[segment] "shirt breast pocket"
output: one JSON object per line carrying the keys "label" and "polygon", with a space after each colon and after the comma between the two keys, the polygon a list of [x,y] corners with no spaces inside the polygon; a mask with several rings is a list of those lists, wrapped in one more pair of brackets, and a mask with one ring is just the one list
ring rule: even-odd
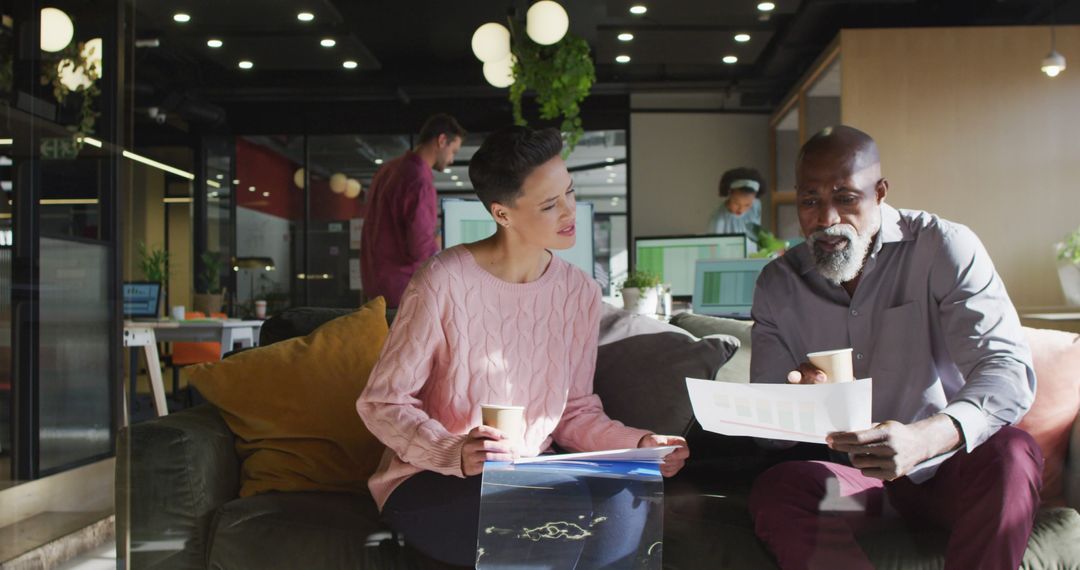
{"label": "shirt breast pocket", "polygon": [[909,302],[884,310],[878,318],[878,322],[873,329],[873,345],[870,369],[871,376],[884,378],[895,377],[906,377],[915,372],[914,368],[920,366],[924,359],[920,358],[921,347],[929,344],[928,332],[922,321],[922,311],[918,300]]}

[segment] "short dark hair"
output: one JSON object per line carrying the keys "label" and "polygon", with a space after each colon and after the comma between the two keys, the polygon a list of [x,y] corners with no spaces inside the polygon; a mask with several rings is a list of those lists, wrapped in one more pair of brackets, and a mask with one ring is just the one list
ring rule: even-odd
{"label": "short dark hair", "polygon": [[448,114],[441,113],[430,116],[425,122],[419,133],[419,145],[437,138],[440,135],[446,135],[451,140],[456,137],[464,138],[466,134],[465,129],[458,123],[454,117]]}
{"label": "short dark hair", "polygon": [[559,131],[553,128],[535,130],[520,126],[502,128],[488,136],[470,160],[469,167],[469,176],[474,189],[486,208],[490,210],[491,204],[496,202],[511,206],[516,198],[520,195],[523,182],[534,169],[555,157],[561,152],[563,145]]}
{"label": "short dark hair", "polygon": [[757,195],[763,195],[766,190],[766,182],[762,176],[756,169],[745,167],[739,167],[724,172],[719,183],[719,189],[720,195],[725,197],[729,196],[731,190],[730,185],[738,180],[752,180],[758,183],[759,187],[756,191],[738,189],[736,190],[748,193],[752,192]]}

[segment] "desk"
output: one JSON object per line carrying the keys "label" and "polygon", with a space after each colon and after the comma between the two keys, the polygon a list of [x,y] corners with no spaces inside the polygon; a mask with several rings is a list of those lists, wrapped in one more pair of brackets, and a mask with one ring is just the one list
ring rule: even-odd
{"label": "desk", "polygon": [[[203,319],[186,321],[164,320],[142,322],[126,320],[124,330],[124,346],[131,348],[143,347],[146,356],[155,409],[159,417],[167,414],[159,360],[156,346],[156,342],[219,342],[221,346],[221,357],[233,350],[238,343],[244,348],[257,346],[259,331],[264,321],[259,320],[227,320]],[[132,351],[130,401],[134,402],[136,395],[137,351]]]}

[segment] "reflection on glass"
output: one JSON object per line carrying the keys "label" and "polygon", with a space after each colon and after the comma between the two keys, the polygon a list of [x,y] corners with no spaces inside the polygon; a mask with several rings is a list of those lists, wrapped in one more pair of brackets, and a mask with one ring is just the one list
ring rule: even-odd
{"label": "reflection on glass", "polygon": [[663,483],[656,463],[590,461],[586,462],[556,462],[521,465],[489,463],[484,466],[477,548],[477,569],[513,568],[518,569],[581,568],[630,569],[660,569],[662,560],[663,522]]}
{"label": "reflection on glass", "polygon": [[303,138],[284,136],[239,137],[235,141],[235,169],[234,190],[236,194],[236,258],[262,257],[273,259],[273,270],[257,267],[232,267],[236,278],[236,316],[253,317],[255,300],[267,300],[267,313],[272,315],[290,306],[303,304],[303,248],[304,190],[296,184],[296,172],[303,167]]}
{"label": "reflection on glass", "polygon": [[44,472],[111,452],[110,429],[111,410],[109,383],[110,324],[108,278],[106,273],[108,254],[106,245],[49,238],[41,238],[40,336],[40,428],[40,470]]}

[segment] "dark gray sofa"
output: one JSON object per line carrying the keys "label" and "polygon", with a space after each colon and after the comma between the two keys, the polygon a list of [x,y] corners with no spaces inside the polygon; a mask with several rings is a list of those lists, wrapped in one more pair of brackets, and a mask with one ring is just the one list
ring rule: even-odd
{"label": "dark gray sofa", "polygon": [[[297,568],[424,568],[432,565],[398,542],[380,523],[371,498],[331,493],[273,493],[238,499],[239,467],[233,436],[215,408],[205,405],[135,425],[121,432],[120,449],[129,452],[118,461],[117,497],[126,497],[130,480],[130,509],[118,508],[118,537],[129,528],[132,548],[130,568],[292,569]],[[745,501],[755,474],[783,459],[815,457],[821,450],[815,446],[798,446],[781,454],[762,451],[745,439],[704,434],[698,430],[689,435],[693,457],[681,475],[666,482],[664,567],[675,569],[716,568],[776,568],[772,558],[755,537]],[[946,535],[932,528],[907,528],[898,522],[894,527],[861,537],[860,542],[878,568],[942,568]],[[1080,516],[1073,507],[1041,510],[1023,568],[1080,568]],[[673,321],[698,336],[721,333],[744,337],[739,359],[728,363],[737,373],[748,357],[748,331],[738,323],[698,317]],[[342,312],[320,310],[294,313],[292,322],[267,322],[263,344],[305,332]],[[1080,431],[1073,430],[1074,448]]]}

